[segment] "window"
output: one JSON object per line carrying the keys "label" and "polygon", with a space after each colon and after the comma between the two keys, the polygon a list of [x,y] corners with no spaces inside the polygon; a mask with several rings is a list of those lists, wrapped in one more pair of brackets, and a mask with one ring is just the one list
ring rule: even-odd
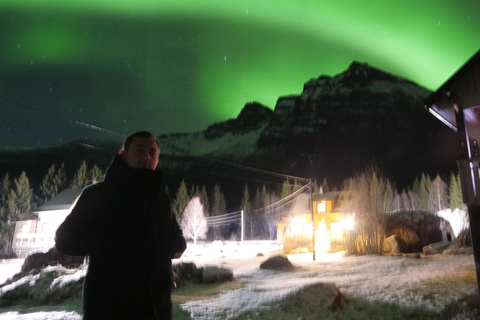
{"label": "window", "polygon": [[326,202],[324,201],[322,201],[317,203],[317,211],[318,213],[322,212],[326,212]]}

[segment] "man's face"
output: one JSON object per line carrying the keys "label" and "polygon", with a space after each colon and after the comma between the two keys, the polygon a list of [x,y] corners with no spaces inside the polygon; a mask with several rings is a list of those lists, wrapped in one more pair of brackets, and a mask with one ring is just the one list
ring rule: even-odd
{"label": "man's face", "polygon": [[155,169],[158,163],[159,155],[159,148],[154,138],[152,137],[147,138],[143,137],[135,137],[129,147],[128,151],[125,151],[122,156],[128,165],[133,168],[144,168],[152,170],[156,170]]}

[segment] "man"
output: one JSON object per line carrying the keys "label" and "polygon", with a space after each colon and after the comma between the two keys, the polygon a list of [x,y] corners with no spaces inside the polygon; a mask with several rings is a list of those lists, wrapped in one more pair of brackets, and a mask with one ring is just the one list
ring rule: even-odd
{"label": "man", "polygon": [[128,137],[125,141],[123,150],[116,156],[106,172],[104,181],[85,188],[71,213],[60,226],[56,233],[56,248],[64,254],[89,256],[89,264],[83,291],[83,319],[172,319],[171,289],[174,285],[171,259],[180,257],[186,247],[185,239],[172,212],[170,199],[161,189],[161,181],[162,171],[156,170],[159,156],[159,143],[150,132],[137,132]]}

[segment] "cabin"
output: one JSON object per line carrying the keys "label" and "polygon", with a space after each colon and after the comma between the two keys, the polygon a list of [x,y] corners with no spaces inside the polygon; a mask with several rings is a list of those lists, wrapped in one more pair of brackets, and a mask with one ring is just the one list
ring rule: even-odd
{"label": "cabin", "polygon": [[282,218],[277,221],[277,238],[278,244],[286,253],[290,253],[295,250],[301,248],[305,248],[312,253],[315,241],[315,251],[331,252],[345,249],[344,237],[344,233],[349,230],[353,229],[353,204],[356,198],[354,193],[350,191],[334,191],[336,192],[316,193],[312,195],[305,193],[297,195],[295,200],[287,217]]}
{"label": "cabin", "polygon": [[12,249],[16,256],[20,258],[24,258],[29,254],[35,252],[46,252],[55,245],[55,233],[59,225],[64,221],[66,217],[71,211],[82,191],[79,187],[78,189],[67,189],[59,193],[53,198],[42,205],[35,209],[32,213],[37,216],[35,219],[18,221],[15,222],[15,229],[12,242]]}

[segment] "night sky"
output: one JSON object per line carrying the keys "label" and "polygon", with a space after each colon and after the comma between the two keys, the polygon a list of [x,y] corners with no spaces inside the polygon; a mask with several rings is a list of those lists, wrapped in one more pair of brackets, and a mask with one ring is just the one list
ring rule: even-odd
{"label": "night sky", "polygon": [[480,0],[358,0],[346,1],[328,0],[204,0],[200,1],[180,0],[67,0],[1,0],[0,5],[0,146],[47,147],[72,140],[97,138],[123,140],[125,134],[146,128],[155,134],[202,131],[210,124],[236,117],[247,102],[257,101],[274,110],[277,97],[301,93],[305,81],[322,75],[335,75],[345,70],[354,59],[409,79],[434,91],[480,48]]}

